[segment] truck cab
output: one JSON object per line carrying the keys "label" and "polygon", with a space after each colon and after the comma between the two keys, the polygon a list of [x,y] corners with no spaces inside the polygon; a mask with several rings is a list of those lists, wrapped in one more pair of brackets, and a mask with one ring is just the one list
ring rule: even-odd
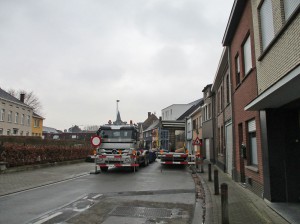
{"label": "truck cab", "polygon": [[97,153],[96,164],[100,166],[101,171],[107,171],[111,167],[129,167],[136,172],[141,164],[147,166],[149,163],[149,150],[140,150],[137,148],[138,136],[138,129],[136,125],[132,124],[133,123],[127,124],[127,122],[117,122],[117,121],[113,123],[109,122],[108,124],[101,126],[97,132],[97,135],[102,138],[102,143],[97,149]]}

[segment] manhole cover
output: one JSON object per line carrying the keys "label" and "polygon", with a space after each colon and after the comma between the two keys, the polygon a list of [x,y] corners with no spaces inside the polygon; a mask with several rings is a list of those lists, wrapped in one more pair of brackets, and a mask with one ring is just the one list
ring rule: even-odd
{"label": "manhole cover", "polygon": [[117,207],[111,211],[109,215],[114,216],[124,216],[139,217],[152,218],[150,217],[159,218],[171,218],[176,215],[178,215],[179,211],[176,209],[153,208],[139,207],[133,207],[119,206],[121,207]]}

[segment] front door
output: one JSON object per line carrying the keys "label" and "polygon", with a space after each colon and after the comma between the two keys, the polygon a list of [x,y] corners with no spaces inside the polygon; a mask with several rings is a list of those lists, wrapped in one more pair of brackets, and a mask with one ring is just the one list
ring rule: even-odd
{"label": "front door", "polygon": [[210,144],[209,139],[205,139],[205,145],[206,155],[206,159],[210,161]]}
{"label": "front door", "polygon": [[233,149],[232,132],[232,124],[230,124],[225,127],[226,135],[226,172],[231,176],[232,176],[233,162],[232,158],[233,156]]}

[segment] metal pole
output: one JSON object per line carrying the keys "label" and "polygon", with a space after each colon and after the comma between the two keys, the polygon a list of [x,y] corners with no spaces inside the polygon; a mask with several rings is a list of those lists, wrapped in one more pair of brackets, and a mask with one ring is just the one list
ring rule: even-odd
{"label": "metal pole", "polygon": [[216,168],[214,171],[214,181],[215,195],[219,195],[219,184],[218,175],[218,171]]}
{"label": "metal pole", "polygon": [[204,159],[200,158],[200,173],[204,173],[203,160]]}
{"label": "metal pole", "polygon": [[228,185],[226,183],[222,183],[221,186],[221,204],[222,220],[222,224],[229,224],[228,207]]}
{"label": "metal pole", "polygon": [[118,115],[118,102],[120,102],[120,100],[116,100],[116,118]]}
{"label": "metal pole", "polygon": [[211,169],[211,165],[209,162],[208,167],[208,181],[212,182],[210,181],[212,181]]}

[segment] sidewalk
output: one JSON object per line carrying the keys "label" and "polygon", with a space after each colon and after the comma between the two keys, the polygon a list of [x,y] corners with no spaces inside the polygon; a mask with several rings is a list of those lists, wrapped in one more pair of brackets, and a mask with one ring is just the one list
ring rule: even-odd
{"label": "sidewalk", "polygon": [[5,172],[0,174],[0,196],[15,193],[20,191],[38,187],[74,178],[88,174],[94,168],[93,163],[87,163],[78,161],[77,163],[63,163],[59,165],[43,166],[34,169],[29,167],[25,171],[24,167],[8,168]]}
{"label": "sidewalk", "polygon": [[226,183],[228,186],[228,208],[229,224],[239,224],[241,223],[246,224],[259,224],[264,223],[281,224],[285,224],[289,223],[284,218],[279,215],[267,205],[263,199],[259,197],[249,190],[245,188],[239,183],[233,181],[230,176],[225,173],[216,167],[217,166],[212,165],[212,180],[210,183],[208,180],[208,163],[204,163],[204,173],[197,173],[201,180],[205,193],[206,210],[205,223],[212,224],[216,224],[221,223],[221,191],[219,188],[219,195],[214,195],[215,192],[213,179],[214,169],[218,169],[219,187],[222,183]]}

